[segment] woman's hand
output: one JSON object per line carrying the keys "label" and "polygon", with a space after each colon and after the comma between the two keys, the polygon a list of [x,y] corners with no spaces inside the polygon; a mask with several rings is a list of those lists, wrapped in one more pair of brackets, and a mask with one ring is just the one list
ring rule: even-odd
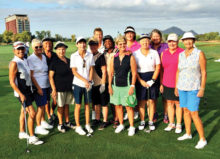
{"label": "woman's hand", "polygon": [[164,89],[164,88],[162,84],[160,86],[160,91],[163,95]]}
{"label": "woman's hand", "polygon": [[130,87],[130,88],[128,92],[129,95],[132,95],[134,92],[134,87]]}
{"label": "woman's hand", "polygon": [[88,90],[90,86],[90,85],[89,81],[87,81],[85,82],[85,86]]}
{"label": "woman's hand", "polygon": [[144,80],[140,80],[140,84],[144,87],[149,87],[145,81]]}
{"label": "woman's hand", "polygon": [[52,91],[51,95],[54,100],[56,99],[57,95],[57,94],[56,90],[52,90]]}
{"label": "woman's hand", "polygon": [[112,86],[107,87],[109,88],[109,93],[112,97],[113,94],[113,91]]}
{"label": "woman's hand", "polygon": [[41,88],[40,87],[37,91],[38,94],[42,96],[43,96],[43,92]]}
{"label": "woman's hand", "polygon": [[22,103],[24,103],[26,99],[26,97],[22,94],[19,95],[19,96]]}
{"label": "woman's hand", "polygon": [[200,89],[197,94],[197,97],[201,97],[200,98],[204,96],[204,89]]}
{"label": "woman's hand", "polygon": [[179,97],[178,89],[176,87],[174,91],[175,96]]}

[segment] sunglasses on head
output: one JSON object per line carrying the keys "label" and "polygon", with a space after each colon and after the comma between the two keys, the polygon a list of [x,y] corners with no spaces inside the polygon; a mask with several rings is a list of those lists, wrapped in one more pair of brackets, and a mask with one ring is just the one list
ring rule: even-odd
{"label": "sunglasses on head", "polygon": [[41,49],[43,47],[41,46],[35,46],[35,49]]}
{"label": "sunglasses on head", "polygon": [[87,67],[86,66],[86,62],[84,58],[83,60],[83,68]]}

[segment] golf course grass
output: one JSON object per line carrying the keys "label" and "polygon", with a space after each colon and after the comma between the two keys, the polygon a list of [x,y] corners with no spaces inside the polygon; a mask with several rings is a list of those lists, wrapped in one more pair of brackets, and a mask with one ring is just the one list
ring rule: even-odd
{"label": "golf course grass", "polygon": [[[13,92],[8,80],[8,67],[9,61],[13,58],[12,45],[0,46],[0,142],[0,159],[12,159],[16,158],[23,159],[29,158],[44,159],[67,159],[105,159],[109,158],[113,159],[117,158],[122,159],[134,159],[138,158],[145,159],[201,159],[220,159],[220,74],[220,63],[214,62],[214,60],[220,58],[220,43],[206,43],[204,42],[195,44],[198,48],[205,52],[207,60],[207,83],[205,93],[205,97],[201,99],[200,108],[200,116],[204,125],[205,134],[208,144],[203,150],[197,150],[194,148],[199,139],[198,133],[196,131],[194,124],[192,124],[192,140],[182,141],[177,141],[177,137],[184,134],[185,130],[183,129],[183,134],[175,134],[174,131],[166,132],[163,130],[167,125],[163,123],[162,118],[163,117],[162,108],[161,97],[159,98],[157,107],[159,114],[159,119],[156,123],[156,131],[149,133],[140,130],[132,137],[128,137],[126,130],[119,134],[115,134],[112,125],[100,132],[96,127],[92,137],[80,136],[72,130],[69,130],[65,133],[58,132],[57,127],[54,127],[47,136],[37,136],[45,142],[43,145],[37,146],[29,145],[30,153],[26,154],[26,140],[18,140],[20,104],[17,99],[13,96]],[[68,43],[69,48],[67,50],[66,56],[69,57],[76,49],[73,43]],[[73,113],[74,109],[74,105],[70,105],[70,120],[75,124]],[[84,128],[84,109],[82,106],[81,113],[81,123]],[[135,126],[137,127],[140,121],[135,119]],[[110,110],[109,115],[109,119],[113,118]],[[128,120],[124,123],[128,129]],[[36,105],[34,104],[35,109],[36,111]]]}

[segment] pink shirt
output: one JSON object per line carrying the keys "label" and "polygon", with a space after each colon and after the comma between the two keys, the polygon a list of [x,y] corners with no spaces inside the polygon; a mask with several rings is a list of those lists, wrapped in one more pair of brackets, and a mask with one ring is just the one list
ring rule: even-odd
{"label": "pink shirt", "polygon": [[[137,41],[134,41],[133,45],[130,47],[126,46],[126,50],[129,51],[131,51],[133,53],[142,47],[141,46]],[[120,54],[118,53],[116,53],[115,56],[116,57]],[[119,48],[117,46],[114,48]]]}
{"label": "pink shirt", "polygon": [[162,84],[167,87],[171,88],[175,88],[176,74],[178,66],[178,58],[180,53],[184,51],[185,50],[181,48],[177,48],[176,52],[175,52],[172,54],[170,53],[169,48],[163,51],[163,53],[162,60],[163,74]]}

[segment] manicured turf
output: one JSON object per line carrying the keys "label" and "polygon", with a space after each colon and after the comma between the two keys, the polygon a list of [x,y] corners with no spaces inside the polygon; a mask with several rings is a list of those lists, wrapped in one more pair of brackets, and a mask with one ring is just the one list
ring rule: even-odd
{"label": "manicured turf", "polygon": [[[23,159],[28,158],[47,158],[51,159],[60,158],[72,158],[76,159],[87,158],[97,158],[101,159],[108,158],[124,158],[128,159],[141,158],[150,158],[155,159],[159,158],[170,159],[174,158],[187,159],[196,158],[203,159],[214,159],[220,158],[219,145],[220,147],[220,108],[219,110],[220,101],[219,97],[220,91],[220,63],[215,63],[214,60],[220,58],[220,44],[212,45],[204,43],[197,43],[197,47],[206,53],[208,77],[206,88],[205,97],[201,100],[200,109],[200,115],[203,122],[208,143],[209,145],[202,150],[196,150],[194,147],[199,139],[193,123],[192,128],[193,139],[191,140],[181,142],[176,140],[180,135],[177,135],[173,132],[165,132],[163,130],[166,126],[162,121],[162,109],[161,98],[159,98],[158,107],[160,118],[156,124],[157,126],[157,130],[149,134],[139,130],[134,137],[128,137],[126,130],[119,134],[114,134],[114,129],[110,126],[102,131],[96,129],[93,137],[89,138],[85,136],[79,136],[72,130],[70,130],[64,134],[59,133],[55,127],[48,136],[38,136],[46,143],[40,146],[30,146],[31,154],[25,154],[26,140],[18,140],[19,122],[18,123],[20,106],[16,98],[13,97],[13,92],[8,81],[8,63],[13,56],[12,50],[12,46],[0,46],[0,112],[0,139],[1,143],[0,150],[0,158],[3,159],[19,158]],[[69,47],[67,51],[67,56],[70,57],[70,54],[76,50],[72,43],[68,43]],[[71,121],[74,121],[73,114],[74,106],[70,105],[70,117]],[[81,123],[84,127],[84,114],[82,106],[81,115]],[[135,120],[136,127],[138,126],[139,120]],[[125,124],[128,128],[128,123],[126,120]]]}

